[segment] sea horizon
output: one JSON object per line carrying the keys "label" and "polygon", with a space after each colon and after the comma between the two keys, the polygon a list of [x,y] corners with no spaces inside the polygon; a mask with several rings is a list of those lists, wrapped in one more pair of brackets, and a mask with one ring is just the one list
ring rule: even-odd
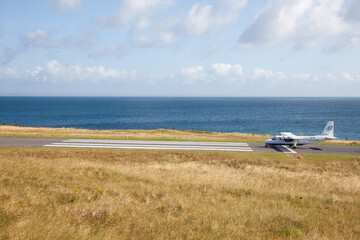
{"label": "sea horizon", "polygon": [[341,139],[360,140],[360,130],[359,126],[360,120],[360,98],[340,97],[210,97],[85,97],[31,96],[22,97],[16,96],[7,97],[1,96],[0,101],[0,124],[41,127],[66,127],[103,130],[108,129],[171,129],[222,132],[234,132],[264,134],[273,135],[283,131],[290,132],[299,135],[315,135],[321,133],[327,121],[335,121],[335,136]]}
{"label": "sea horizon", "polygon": [[89,98],[143,98],[360,98],[360,96],[106,96],[98,95],[100,96],[92,95],[40,95],[0,95],[0,97],[50,97],[48,98],[55,97],[61,97],[65,98],[69,97],[78,98],[84,97]]}

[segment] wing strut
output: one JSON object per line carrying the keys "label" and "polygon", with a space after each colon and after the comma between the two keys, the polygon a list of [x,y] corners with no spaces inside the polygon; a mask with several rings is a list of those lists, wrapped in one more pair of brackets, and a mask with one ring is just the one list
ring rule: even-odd
{"label": "wing strut", "polygon": [[297,140],[294,140],[294,143],[292,147],[294,149],[296,149],[297,145]]}

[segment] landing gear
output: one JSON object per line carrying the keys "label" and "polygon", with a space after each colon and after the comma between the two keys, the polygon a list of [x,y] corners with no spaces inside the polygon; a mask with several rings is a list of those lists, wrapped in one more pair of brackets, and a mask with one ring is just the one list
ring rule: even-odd
{"label": "landing gear", "polygon": [[267,144],[265,144],[265,147],[268,148],[270,146]]}
{"label": "landing gear", "polygon": [[294,145],[291,147],[294,149],[298,148]]}

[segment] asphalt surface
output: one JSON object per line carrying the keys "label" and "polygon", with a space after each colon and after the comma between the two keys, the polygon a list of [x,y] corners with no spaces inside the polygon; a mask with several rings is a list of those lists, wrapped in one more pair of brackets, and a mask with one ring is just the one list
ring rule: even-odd
{"label": "asphalt surface", "polygon": [[111,140],[89,139],[66,139],[44,138],[0,138],[0,147],[54,147],[77,148],[90,148],[125,149],[150,149],[173,150],[186,150],[209,151],[221,151],[244,152],[258,152],[273,153],[277,152],[288,153],[330,154],[353,155],[360,155],[360,146],[323,145],[309,145],[299,146],[295,149],[292,149],[287,146],[265,147],[264,143],[252,143],[230,142],[196,142],[174,141],[153,141],[131,140]]}

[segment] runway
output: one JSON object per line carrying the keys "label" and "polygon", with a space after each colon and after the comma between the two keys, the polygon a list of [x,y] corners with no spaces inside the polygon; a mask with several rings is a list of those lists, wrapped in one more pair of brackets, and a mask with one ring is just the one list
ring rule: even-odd
{"label": "runway", "polygon": [[223,142],[193,142],[171,141],[151,141],[129,140],[104,140],[74,139],[62,140],[64,141],[44,145],[44,147],[60,147],[83,148],[99,148],[122,149],[148,149],[171,150],[186,150],[209,151],[222,151],[245,152],[252,152],[252,150],[247,143],[241,143],[233,142],[229,143]]}
{"label": "runway", "polygon": [[306,153],[313,154],[329,154],[352,155],[360,155],[360,146],[325,145],[310,145],[300,146],[296,149],[292,149],[284,145],[266,148],[263,143],[224,142],[198,142],[176,141],[155,141],[133,140],[112,140],[90,139],[66,139],[44,138],[0,138],[0,147],[44,147],[67,148],[91,148],[114,149],[135,149],[174,150],[213,151],[240,152],[257,152],[274,153],[278,152],[288,154],[294,154],[298,153],[302,154]]}

